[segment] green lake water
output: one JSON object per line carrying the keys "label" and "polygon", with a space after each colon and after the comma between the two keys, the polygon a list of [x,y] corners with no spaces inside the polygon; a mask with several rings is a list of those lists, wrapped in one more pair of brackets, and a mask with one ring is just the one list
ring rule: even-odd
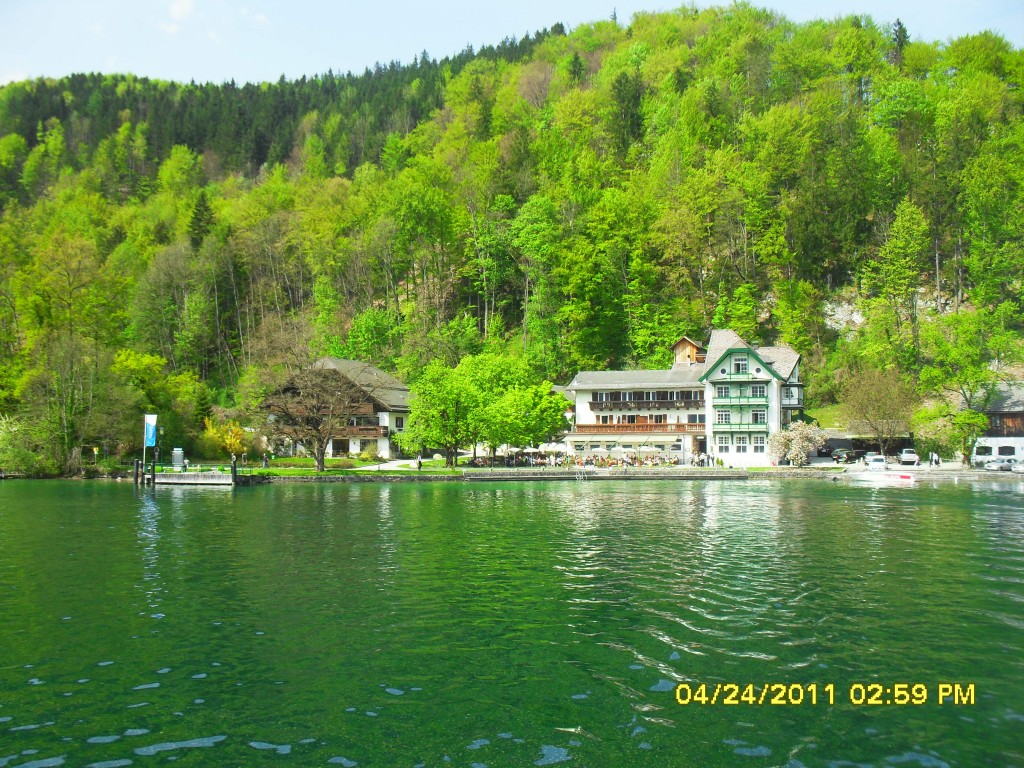
{"label": "green lake water", "polygon": [[[754,480],[727,482],[623,482],[340,484],[139,490],[124,482],[0,482],[0,767],[195,765],[484,766],[993,766],[1024,765],[1024,484],[1012,480],[879,489],[839,482]],[[723,702],[730,685],[788,684],[785,704]],[[852,704],[875,684],[891,702],[896,684],[924,686],[924,705]],[[676,703],[679,682],[694,692],[720,690],[717,703]],[[954,700],[937,703],[940,682],[954,686]]]}

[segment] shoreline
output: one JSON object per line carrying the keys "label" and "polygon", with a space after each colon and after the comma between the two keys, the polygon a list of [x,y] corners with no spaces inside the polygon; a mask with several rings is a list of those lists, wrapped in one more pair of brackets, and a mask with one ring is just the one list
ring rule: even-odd
{"label": "shoreline", "polygon": [[[344,474],[320,475],[253,475],[253,481],[245,485],[304,483],[429,482],[519,482],[572,481],[578,482],[618,480],[635,481],[649,480],[716,481],[761,479],[797,479],[830,480],[834,482],[853,482],[867,470],[821,463],[802,467],[736,468],[593,468],[567,470],[560,468],[470,469],[457,473],[436,473],[429,470],[418,472],[367,469],[348,471]],[[1024,481],[1024,477],[1010,472],[990,472],[980,469],[958,467],[940,468],[894,466],[890,471],[906,472],[914,476],[914,482],[929,480],[958,483],[985,479],[1003,482]],[[40,479],[81,481],[92,480],[131,482],[131,477],[102,476],[93,478],[76,477],[32,478],[8,475],[2,479]],[[172,485],[204,485],[200,483],[178,482]]]}

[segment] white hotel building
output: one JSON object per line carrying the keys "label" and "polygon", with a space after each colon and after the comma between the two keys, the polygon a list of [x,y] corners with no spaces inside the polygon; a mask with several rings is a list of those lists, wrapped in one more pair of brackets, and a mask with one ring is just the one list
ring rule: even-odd
{"label": "white hotel building", "polygon": [[713,330],[706,349],[685,336],[673,345],[675,360],[670,370],[600,371],[580,371],[567,388],[575,404],[575,425],[565,439],[570,451],[577,454],[667,452],[687,463],[691,455],[705,453],[731,467],[768,466],[767,436],[782,429],[803,411],[803,391],[799,376],[799,355],[789,346],[758,347],[747,343],[731,330]]}

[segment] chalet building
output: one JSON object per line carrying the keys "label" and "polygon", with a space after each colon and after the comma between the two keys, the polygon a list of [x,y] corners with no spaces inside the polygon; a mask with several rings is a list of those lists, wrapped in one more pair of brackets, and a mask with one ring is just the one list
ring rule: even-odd
{"label": "chalet building", "polygon": [[788,346],[761,347],[747,343],[731,330],[713,330],[707,348],[684,336],[673,345],[674,363],[670,370],[590,371],[579,372],[568,387],[575,405],[575,426],[566,438],[570,451],[581,454],[660,452],[673,454],[685,462],[692,456],[706,453],[732,467],[768,465],[767,436],[782,429],[803,411],[803,388],[799,375],[799,355]]}
{"label": "chalet building", "polygon": [[354,409],[348,425],[333,435],[326,456],[331,457],[371,450],[383,458],[394,458],[399,454],[393,439],[395,434],[404,430],[409,413],[408,400],[409,390],[403,383],[393,376],[373,366],[362,362],[325,356],[316,362],[315,367],[336,370],[362,391],[361,401]]}
{"label": "chalet building", "polygon": [[974,452],[974,462],[981,463],[1001,457],[1012,457],[1024,461],[1024,381],[1002,383],[998,385],[985,411],[990,423],[989,429],[978,439]]}

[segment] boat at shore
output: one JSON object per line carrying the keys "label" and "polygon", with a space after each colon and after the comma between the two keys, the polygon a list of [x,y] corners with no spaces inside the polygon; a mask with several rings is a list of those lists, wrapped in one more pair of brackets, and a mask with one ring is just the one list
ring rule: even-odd
{"label": "boat at shore", "polygon": [[900,485],[913,484],[915,480],[915,474],[905,471],[889,471],[885,457],[878,455],[873,455],[866,458],[865,462],[866,466],[863,472],[852,475],[852,479],[863,482],[868,482],[877,484]]}
{"label": "boat at shore", "polygon": [[884,471],[866,471],[850,475],[851,479],[855,481],[867,482],[877,484],[909,485],[914,483],[916,479],[915,475],[908,472]]}

